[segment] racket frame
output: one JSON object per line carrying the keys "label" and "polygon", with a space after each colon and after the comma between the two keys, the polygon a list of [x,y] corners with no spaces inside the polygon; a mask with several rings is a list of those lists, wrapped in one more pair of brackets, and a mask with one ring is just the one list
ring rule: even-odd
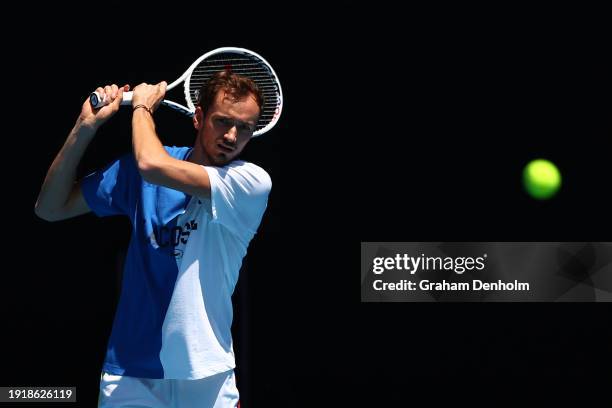
{"label": "racket frame", "polygon": [[[260,60],[265,66],[271,75],[278,89],[278,102],[273,116],[269,123],[265,126],[255,131],[251,137],[255,137],[265,133],[274,127],[281,115],[283,104],[283,96],[280,81],[272,67],[262,56],[248,49],[235,47],[221,47],[208,52],[199,57],[180,77],[168,85],[166,89],[171,90],[178,86],[182,81],[184,84],[184,94],[187,106],[181,104],[170,100],[162,100],[162,104],[178,111],[191,117],[195,114],[196,107],[191,99],[190,86],[191,74],[200,62],[217,54],[226,53],[232,53],[253,56]],[[121,105],[131,105],[133,91],[124,92]],[[100,95],[96,92],[91,94],[90,99],[92,106],[97,107],[100,102]]]}

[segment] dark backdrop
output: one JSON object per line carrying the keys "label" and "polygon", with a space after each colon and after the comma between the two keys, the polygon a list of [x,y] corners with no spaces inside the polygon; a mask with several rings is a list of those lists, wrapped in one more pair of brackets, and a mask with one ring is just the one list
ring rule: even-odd
{"label": "dark backdrop", "polygon": [[[46,6],[4,14],[21,23],[20,29],[1,28],[7,55],[3,103],[5,210],[2,385],[76,385],[85,407],[95,404],[100,370],[118,296],[120,266],[130,234],[126,220],[88,215],[56,224],[35,219],[33,206],[46,170],[73,124],[83,100],[98,84],[172,81],[202,52],[230,44],[256,50],[276,68],[286,97],[283,117],[273,132],[252,142],[244,156],[268,169],[274,184],[266,216],[245,260],[235,299],[235,344],[243,406],[343,406],[382,406],[393,397],[406,403],[426,398],[433,404],[445,395],[440,390],[467,383],[455,399],[478,400],[482,390],[499,390],[497,401],[521,395],[554,378],[557,392],[582,393],[577,383],[592,383],[609,375],[611,328],[608,304],[359,304],[358,263],[359,241],[610,241],[610,63],[598,24],[576,27],[574,20],[539,17],[468,22],[454,18],[453,11],[424,14],[358,7],[345,2],[330,8],[290,7],[258,26],[262,9],[190,10],[202,20],[182,28],[169,9],[126,10],[119,6],[77,11]],[[98,133],[78,171],[82,176],[130,150],[129,113],[121,112]],[[520,172],[528,160],[544,156],[559,165],[565,185],[556,199],[542,203],[529,199],[520,188]],[[155,116],[164,144],[192,144],[191,122],[174,112],[160,109]]]}

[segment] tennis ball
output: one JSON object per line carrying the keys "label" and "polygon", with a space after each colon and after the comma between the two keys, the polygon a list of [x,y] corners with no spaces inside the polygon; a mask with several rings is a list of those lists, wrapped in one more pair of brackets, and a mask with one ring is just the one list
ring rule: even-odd
{"label": "tennis ball", "polygon": [[549,199],[555,195],[561,186],[561,175],[557,167],[550,161],[543,159],[538,159],[530,162],[526,165],[523,171],[523,183],[526,190],[533,198],[541,200]]}

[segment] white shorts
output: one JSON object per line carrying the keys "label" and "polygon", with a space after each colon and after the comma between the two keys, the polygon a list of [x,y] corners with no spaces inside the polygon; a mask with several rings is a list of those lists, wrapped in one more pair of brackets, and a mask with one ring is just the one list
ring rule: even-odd
{"label": "white shorts", "polygon": [[238,406],[239,396],[235,380],[234,371],[230,370],[207,378],[196,380],[157,379],[140,378],[116,375],[103,372],[101,376],[98,408],[125,408],[132,407],[165,408],[234,408]]}

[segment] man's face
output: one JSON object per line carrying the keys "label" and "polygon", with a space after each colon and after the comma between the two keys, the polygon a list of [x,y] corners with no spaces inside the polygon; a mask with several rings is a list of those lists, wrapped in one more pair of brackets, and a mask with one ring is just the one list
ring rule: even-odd
{"label": "man's face", "polygon": [[204,154],[207,165],[222,166],[233,160],[245,147],[255,129],[260,111],[254,96],[250,94],[238,100],[234,101],[232,96],[228,94],[223,90],[219,90],[213,103],[209,108],[205,116],[199,106],[196,111],[195,125],[198,130],[199,142]]}

